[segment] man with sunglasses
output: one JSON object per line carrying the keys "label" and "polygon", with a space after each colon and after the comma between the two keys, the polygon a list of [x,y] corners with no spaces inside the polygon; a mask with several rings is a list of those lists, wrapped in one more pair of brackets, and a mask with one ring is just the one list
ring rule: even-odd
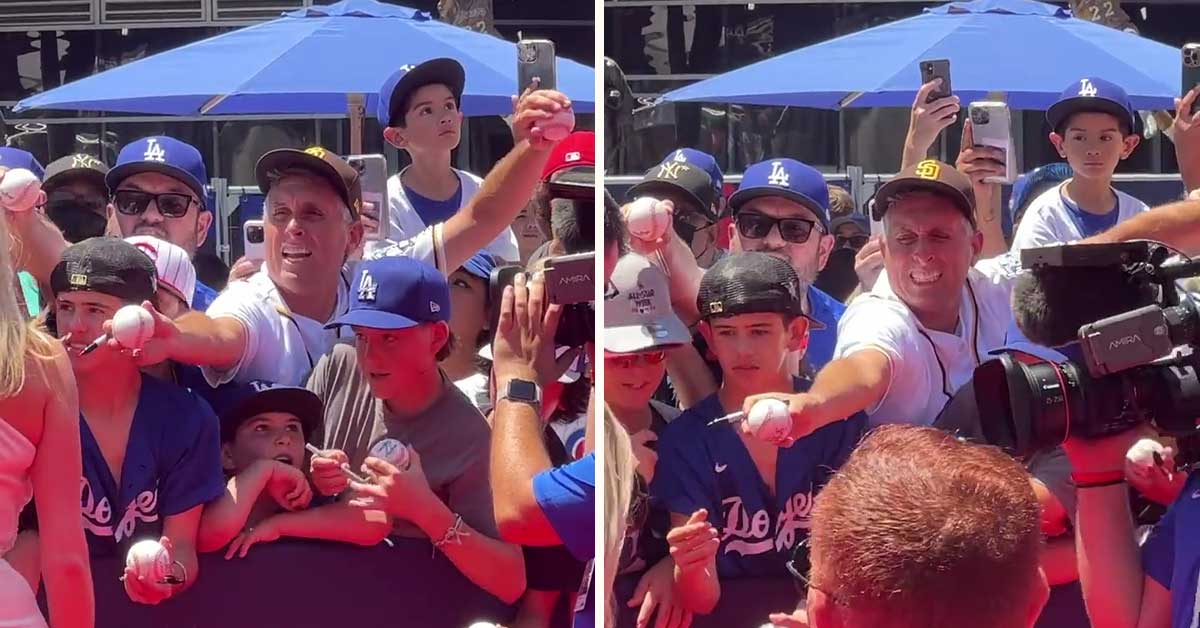
{"label": "man with sunglasses", "polygon": [[61,231],[67,242],[76,243],[91,237],[104,235],[108,220],[108,192],[105,177],[110,169],[100,160],[87,154],[74,154],[57,159],[48,165],[42,190],[47,194],[46,213],[49,218]]}

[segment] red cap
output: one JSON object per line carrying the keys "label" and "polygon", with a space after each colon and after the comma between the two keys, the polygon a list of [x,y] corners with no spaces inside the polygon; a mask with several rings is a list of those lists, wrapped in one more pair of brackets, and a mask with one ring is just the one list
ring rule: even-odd
{"label": "red cap", "polygon": [[590,131],[575,131],[554,147],[542,173],[541,180],[545,182],[556,173],[567,168],[595,166],[595,133]]}

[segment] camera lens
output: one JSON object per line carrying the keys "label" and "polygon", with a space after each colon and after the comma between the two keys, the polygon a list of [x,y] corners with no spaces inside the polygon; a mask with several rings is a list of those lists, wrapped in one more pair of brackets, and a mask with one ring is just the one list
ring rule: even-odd
{"label": "camera lens", "polygon": [[986,441],[1019,455],[1050,448],[1062,442],[1069,433],[1071,422],[1082,420],[1080,384],[1083,373],[1071,362],[1032,361],[1027,364],[1006,353],[1000,359],[986,362],[976,370],[974,380],[976,399],[985,402],[979,404],[981,427]]}

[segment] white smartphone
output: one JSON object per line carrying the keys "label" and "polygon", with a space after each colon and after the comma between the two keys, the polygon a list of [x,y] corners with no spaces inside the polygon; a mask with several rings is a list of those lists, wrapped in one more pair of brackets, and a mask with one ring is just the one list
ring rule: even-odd
{"label": "white smartphone", "polygon": [[242,225],[244,249],[244,255],[247,259],[256,260],[261,260],[265,259],[265,234],[262,220],[248,220]]}
{"label": "white smartphone", "polygon": [[380,228],[367,230],[366,237],[371,240],[385,240],[390,232],[389,205],[387,195],[387,169],[386,158],[381,154],[367,154],[363,155],[349,155],[346,162],[359,172],[363,204],[363,214],[375,220]]}
{"label": "white smartphone", "polygon": [[990,177],[984,182],[993,183],[1012,183],[1016,178],[1016,164],[1009,106],[1005,103],[992,101],[978,101],[970,103],[968,114],[972,124],[972,130],[975,145],[992,147],[1004,151],[1005,157],[1005,177]]}

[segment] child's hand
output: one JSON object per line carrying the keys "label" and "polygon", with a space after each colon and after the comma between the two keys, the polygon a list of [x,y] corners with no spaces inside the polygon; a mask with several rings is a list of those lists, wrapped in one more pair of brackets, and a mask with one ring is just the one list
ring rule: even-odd
{"label": "child's hand", "polygon": [[282,462],[275,461],[272,468],[272,474],[267,485],[267,491],[280,506],[288,510],[299,510],[307,507],[312,498],[312,490],[307,479],[301,470],[297,468]]}
{"label": "child's hand", "polygon": [[414,448],[410,448],[410,463],[407,469],[401,470],[386,461],[372,457],[367,458],[362,470],[371,476],[374,484],[361,484],[357,482],[350,482],[350,488],[358,495],[348,503],[353,506],[367,509],[382,510],[397,518],[411,521],[425,508],[429,498],[436,498],[429,486],[420,461],[420,456]]}
{"label": "child's hand", "polygon": [[248,528],[236,537],[230,544],[225,556],[226,561],[231,559],[235,554],[239,554],[239,558],[245,558],[250,547],[258,542],[271,542],[279,539],[280,533],[274,517],[268,517],[254,527]]}
{"label": "child's hand", "polygon": [[671,529],[667,535],[670,556],[681,572],[687,572],[708,567],[714,562],[720,543],[718,532],[707,520],[707,510],[701,509],[693,513],[685,524]]}
{"label": "child's hand", "polygon": [[346,490],[349,481],[342,469],[342,465],[349,463],[348,455],[339,450],[325,450],[321,456],[312,455],[310,462],[310,474],[313,484],[321,495],[330,496],[337,495]]}

